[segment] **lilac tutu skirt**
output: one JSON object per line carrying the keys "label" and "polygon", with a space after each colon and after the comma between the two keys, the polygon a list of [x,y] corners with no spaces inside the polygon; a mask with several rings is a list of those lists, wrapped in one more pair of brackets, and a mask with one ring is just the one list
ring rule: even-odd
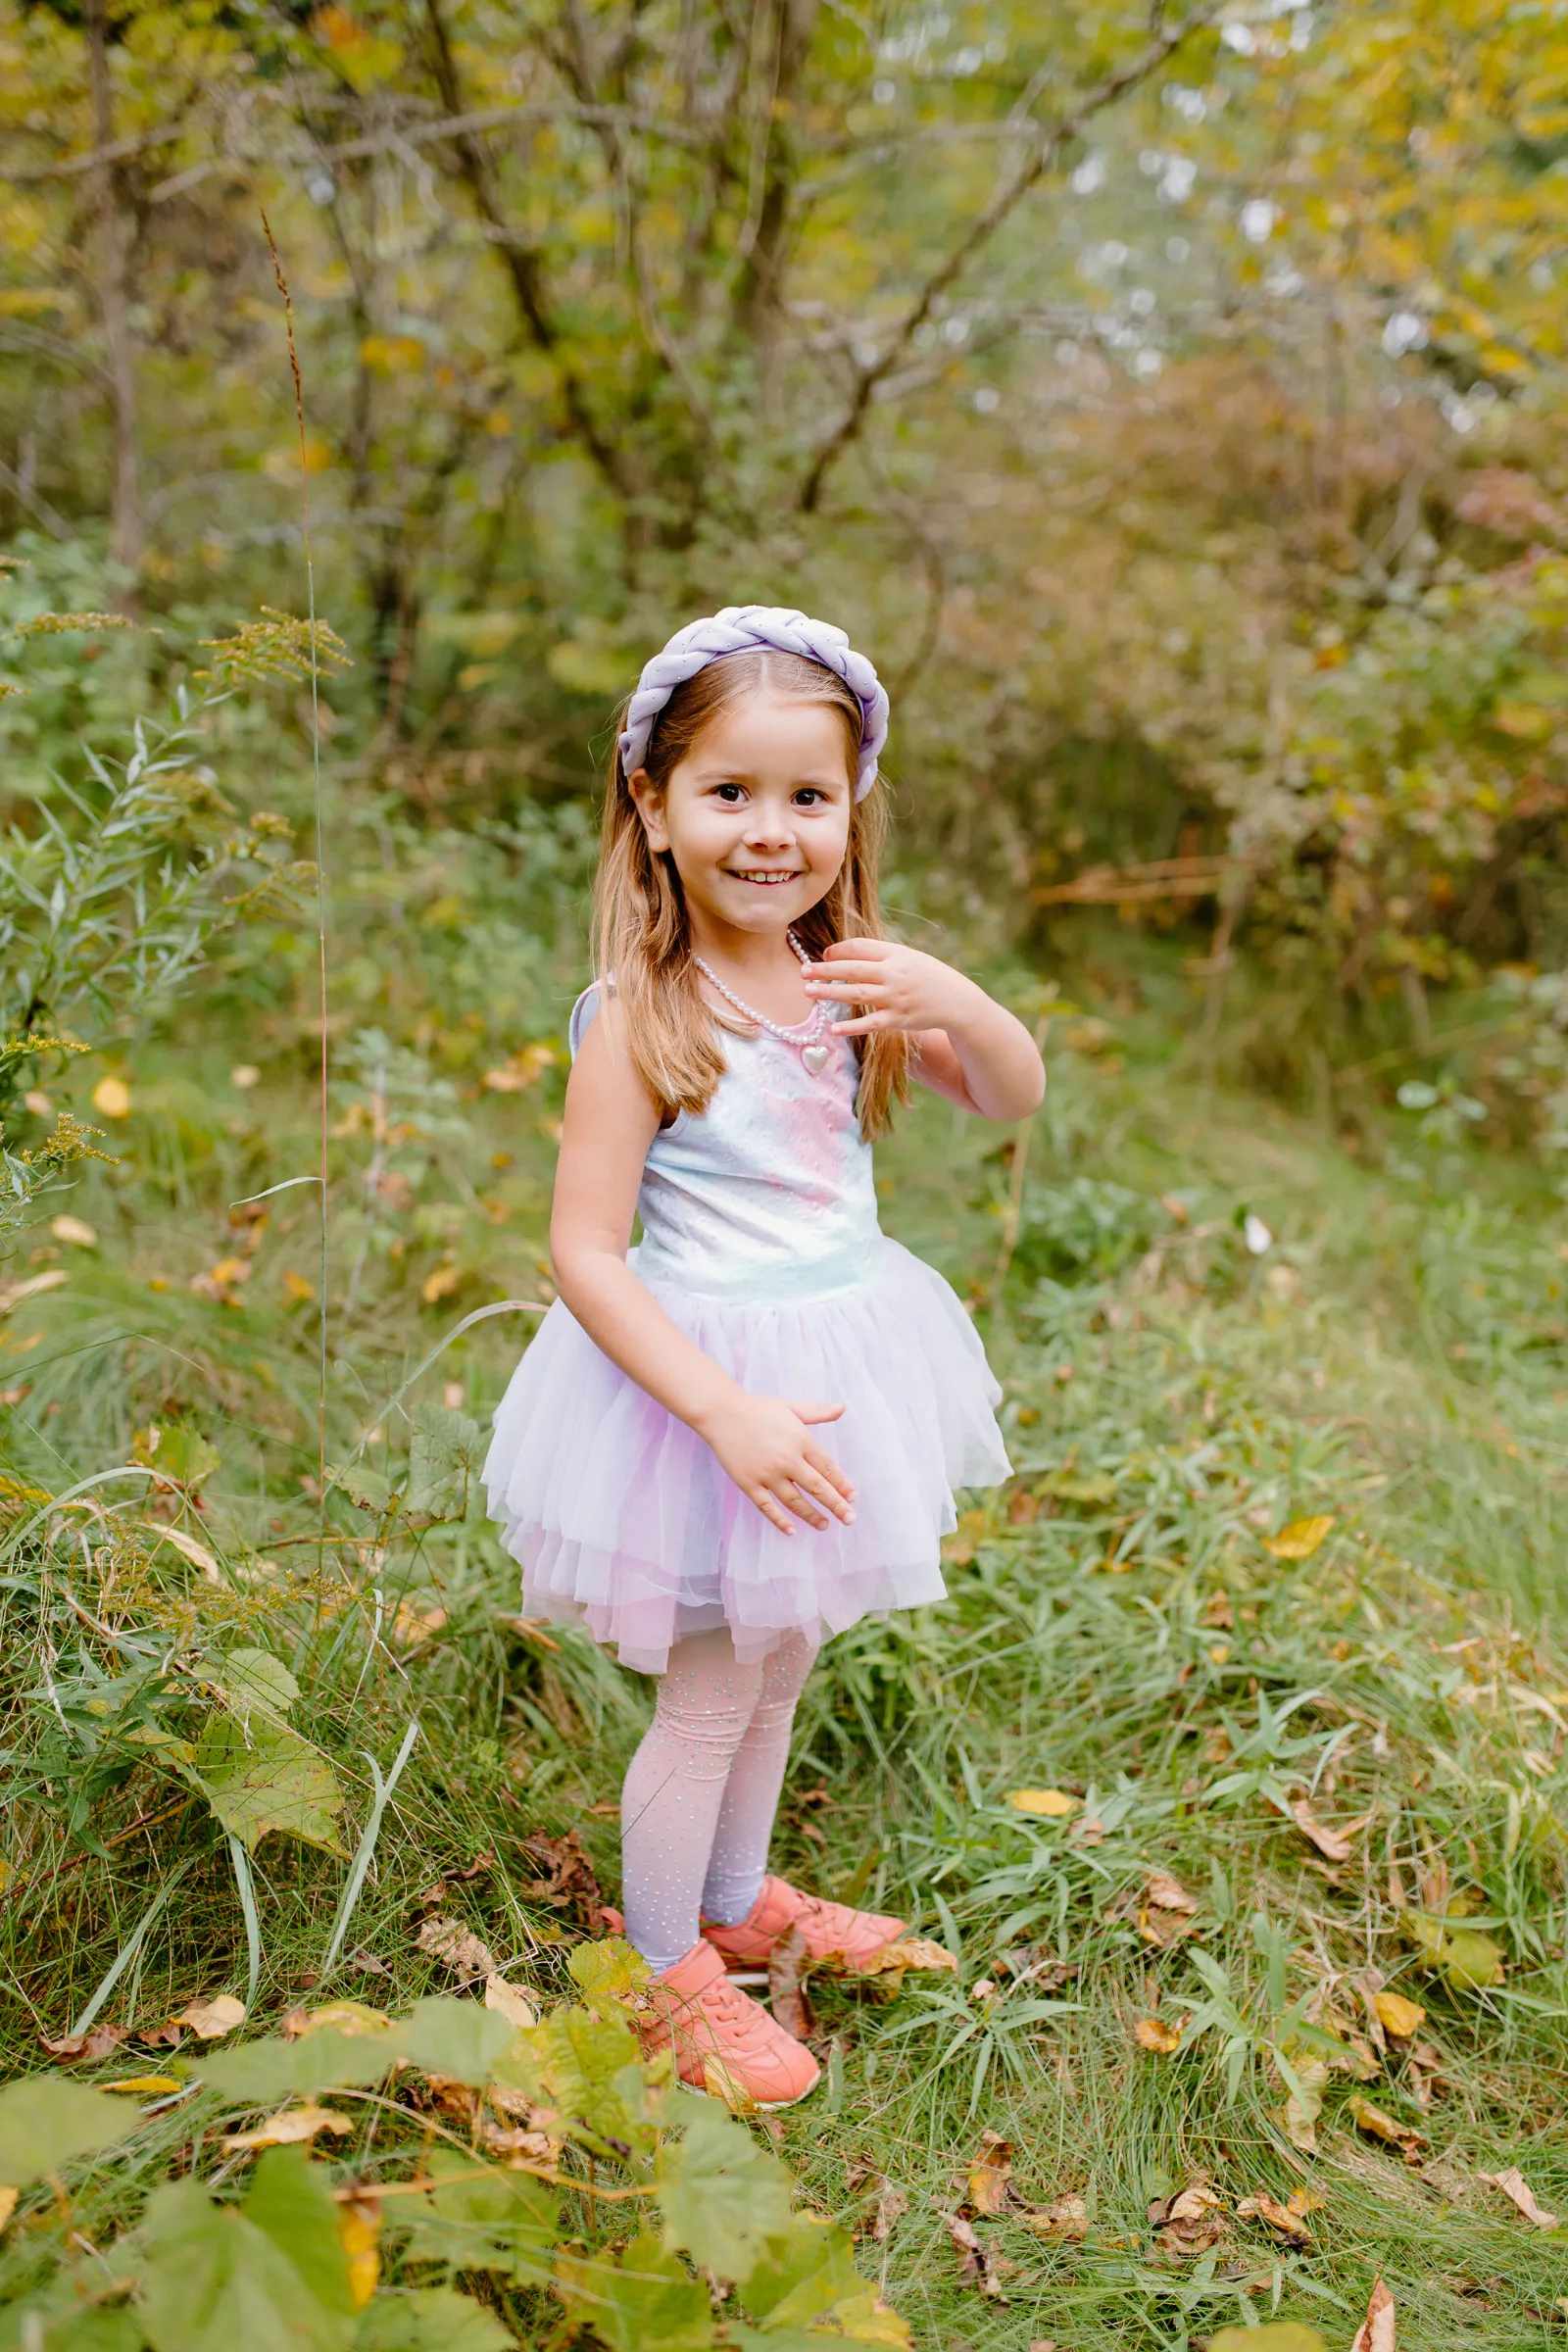
{"label": "lilac tutu skirt", "polygon": [[711,1297],[648,1283],[678,1328],[750,1393],[845,1403],[843,1419],[812,1432],[856,1485],[856,1523],[782,1536],[731,1483],[705,1443],[615,1367],[558,1300],[526,1351],[499,1408],[484,1473],[490,1514],[521,1567],[525,1610],[555,1623],[580,1623],[635,1670],[662,1672],[672,1642],[728,1624],[740,1659],[757,1660],[796,1629],[821,1640],[866,1615],[942,1598],[939,1540],[956,1525],[954,1489],[1001,1483],[1010,1470],[993,1409],[1000,1396],[977,1335],[948,1283],[901,1246],[880,1235],[858,1282],[821,1297],[794,1301]]}

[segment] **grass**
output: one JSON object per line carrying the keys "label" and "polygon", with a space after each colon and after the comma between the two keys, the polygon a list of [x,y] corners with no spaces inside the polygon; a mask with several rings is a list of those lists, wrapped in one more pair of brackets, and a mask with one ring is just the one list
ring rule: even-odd
{"label": "grass", "polygon": [[[1182,1072],[1180,982],[1124,964],[1084,980],[1092,1017],[1057,1025],[1052,1098],[1031,1141],[1024,1223],[1003,1298],[988,1297],[1009,1171],[991,1133],[922,1103],[878,1161],[886,1223],[977,1298],[1018,1476],[964,1514],[942,1607],[855,1629],[831,1646],[806,1699],[775,1860],[805,1883],[905,1913],[958,1960],[958,1978],[911,1978],[888,2004],[814,1984],[826,2083],[775,2135],[811,2201],[862,2228],[861,2260],[928,2348],[1183,2346],[1277,2313],[1348,2349],[1379,2274],[1422,2352],[1546,2347],[1561,2333],[1561,2236],[1533,2230],[1480,2175],[1519,2164],[1544,2207],[1568,2214],[1561,1757],[1568,1670],[1548,1632],[1564,1549],[1564,1332],[1555,1203],[1530,1173],[1408,1118],[1359,1152],[1258,1101],[1205,1091]],[[584,1643],[516,1630],[514,1575],[476,1510],[388,1550],[339,1494],[317,1541],[311,1196],[280,1194],[265,1226],[224,1205],[310,1166],[309,1069],[285,1007],[258,1047],[232,1011],[138,1056],[121,1170],[93,1172],[67,1204],[98,1229],[97,1247],[51,1241],[10,1272],[68,1271],[69,1282],[17,1304],[0,1350],[7,1474],[52,1493],[128,1457],[150,1423],[206,1436],[221,1457],[190,1505],[123,1486],[55,1552],[54,1573],[91,1617],[196,1644],[255,1641],[285,1655],[304,1690],[294,1718],[330,1755],[347,1788],[350,1851],[414,1721],[419,1734],[382,1821],[333,1987],[384,2003],[453,1982],[411,1938],[421,1889],[493,1854],[442,1900],[521,1975],[556,1984],[574,1914],[547,1898],[523,1837],[579,1831],[609,1892],[616,1881],[613,1800],[651,1692]],[[511,1094],[476,1087],[495,1041],[465,1026],[462,993],[391,1026],[423,1046],[354,1049],[360,1074],[336,1102],[332,1452],[374,1431],[366,1459],[395,1470],[409,1434],[383,1404],[446,1327],[490,1296],[538,1298],[559,1069]],[[106,2002],[105,2016],[155,2022],[197,1990],[246,1989],[246,1924],[228,1846],[199,1802],[137,1830],[180,1793],[146,1768],[88,1789],[80,1753],[52,1739],[49,1696],[99,1639],[29,1615],[10,1593],[5,2066],[25,2072],[81,2012],[172,1870],[187,1875]],[[254,1862],[263,2020],[319,1982],[348,1862],[274,1836]],[[467,1334],[415,1392],[487,1414],[527,1324],[504,1317]],[[965,2277],[949,2230],[988,2131],[1010,2142],[1015,2203],[975,2225],[996,2292]],[[1417,1917],[1493,1939],[1507,1974],[1479,1991],[1423,1963]],[[1222,2200],[1223,2233],[1185,2250],[1150,2224],[1150,2204],[1202,2179]],[[1372,2078],[1326,2074],[1315,2157],[1292,2146],[1282,2108],[1335,2048],[1366,2047]],[[1378,1979],[1426,2009],[1414,2043],[1376,2048],[1367,2001]],[[1322,2197],[1298,2247],[1235,2206],[1304,2185]],[[1351,2119],[1357,2093],[1424,2141],[1409,2162]],[[1305,1790],[1320,1824],[1354,1827],[1343,1862],[1318,1852],[1288,1810]],[[1086,2235],[1053,2241],[1022,2209],[1082,2197]],[[1268,1543],[1306,1517],[1333,1521],[1307,1557],[1279,1557]],[[1057,1820],[1014,1810],[1013,1789],[1059,1789],[1078,1801]],[[1172,1874],[1198,1908],[1150,1908],[1149,1874]],[[159,1535],[170,1524],[217,1554],[215,1581]],[[1146,2020],[1187,2031],[1169,2055],[1135,2039]],[[66,1800],[87,1788],[79,1818],[101,1853],[67,1835]],[[528,1027],[559,1030],[562,1004],[542,989]]]}

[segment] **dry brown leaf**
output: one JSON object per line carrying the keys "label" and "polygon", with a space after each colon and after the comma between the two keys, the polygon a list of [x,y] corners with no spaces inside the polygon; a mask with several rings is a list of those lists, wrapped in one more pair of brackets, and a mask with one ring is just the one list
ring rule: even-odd
{"label": "dry brown leaf", "polygon": [[1393,2297],[1383,2280],[1379,2278],[1373,2287],[1366,2316],[1352,2343],[1351,2352],[1396,2352],[1396,2309]]}
{"label": "dry brown leaf", "polygon": [[352,1999],[326,2003],[311,2012],[301,2007],[290,2010],[282,2020],[282,2033],[290,2040],[311,2033],[330,2029],[348,2035],[363,2035],[390,2032],[392,2021],[383,2013]]}
{"label": "dry brown leaf", "polygon": [[1009,2302],[1002,2281],[1002,2261],[994,2247],[981,2241],[970,2223],[960,2215],[944,2214],[943,2218],[954,2245],[959,2256],[959,2276],[962,2282],[974,2284],[983,2296],[1001,2305]]}
{"label": "dry brown leaf", "polygon": [[481,1939],[460,1922],[441,1914],[436,1914],[422,1922],[416,1937],[416,1946],[421,1952],[446,1964],[466,1982],[499,1974],[496,1958]]}
{"label": "dry brown leaf", "polygon": [[1366,1816],[1336,1829],[1319,1822],[1305,1796],[1292,1802],[1291,1814],[1298,1829],[1319,1853],[1332,1863],[1346,1863],[1353,1857],[1355,1838],[1365,1826]]}
{"label": "dry brown leaf", "polygon": [[1227,2225],[1220,2199],[1208,2183],[1200,2180],[1193,2182],[1171,2197],[1152,2200],[1148,2208],[1150,2222],[1155,2231],[1162,2250],[1182,2260],[1192,2260],[1219,2242],[1227,2232]]}
{"label": "dry brown leaf", "polygon": [[1037,2235],[1063,2242],[1082,2241],[1088,2234],[1086,2204],[1082,2195],[1073,2194],[1057,2199],[1046,2207],[1034,2209],[1019,2217],[1021,2226]]}
{"label": "dry brown leaf", "polygon": [[796,1925],[774,1943],[767,1957],[767,1973],[770,2010],[776,2023],[799,2042],[808,2041],[816,2027],[806,1989],[806,1981],[812,1963],[803,1932]]}
{"label": "dry brown leaf", "polygon": [[525,2163],[554,2165],[559,2159],[564,2143],[561,2135],[520,2128],[503,2128],[487,2122],[482,2126],[482,2139],[487,2152],[505,2158],[520,2159]]}
{"label": "dry brown leaf", "polygon": [[878,2192],[875,2211],[868,2234],[875,2243],[885,2241],[898,2222],[907,2210],[909,2201],[906,2192],[884,2180]]}
{"label": "dry brown leaf", "polygon": [[486,1978],[484,2001],[486,2007],[504,2016],[513,2024],[522,2030],[530,2030],[539,2023],[541,2011],[537,1997],[509,1983],[500,1974],[492,1974]]}
{"label": "dry brown leaf", "polygon": [[1509,2200],[1524,2219],[1540,2230],[1555,2230],[1558,2226],[1558,2216],[1544,2209],[1540,2206],[1518,2168],[1510,2167],[1494,2174],[1483,2173],[1478,2176],[1486,2183],[1495,2188]]}
{"label": "dry brown leaf", "polygon": [[1334,1526],[1336,1518],[1332,1513],[1303,1518],[1291,1523],[1272,1538],[1264,1539],[1264,1548],[1277,1559],[1295,1561],[1308,1559],[1320,1546]]}
{"label": "dry brown leaf", "polygon": [[490,1874],[495,1869],[496,1857],[493,1849],[485,1849],[466,1867],[446,1870],[416,1897],[416,1908],[428,1912],[440,1908],[452,1886],[471,1883]]}
{"label": "dry brown leaf", "polygon": [[1104,1834],[1103,1824],[1098,1816],[1089,1815],[1076,1822],[1068,1833],[1069,1839],[1080,1846],[1093,1846],[1102,1841]]}
{"label": "dry brown leaf", "polygon": [[161,1537],[200,1570],[207,1581],[215,1583],[220,1581],[220,1573],[217,1559],[209,1548],[179,1528],[165,1526],[157,1530]]}
{"label": "dry brown leaf", "polygon": [[524,1885],[519,1890],[527,1897],[569,1912],[579,1928],[590,1937],[598,1938],[607,1932],[604,1903],[592,1863],[583,1849],[579,1832],[573,1829],[557,1838],[538,1831],[520,1840],[524,1851],[547,1872],[543,1879]]}
{"label": "dry brown leaf", "polygon": [[1315,2126],[1321,2113],[1329,2072],[1328,2064],[1321,2060],[1303,2060],[1293,2067],[1301,2091],[1290,2090],[1283,2113],[1284,2130],[1292,2144],[1304,2154],[1318,2153]]}
{"label": "dry brown leaf", "polygon": [[340,2135],[352,2132],[355,2125],[350,2117],[311,2102],[280,2113],[266,2123],[247,2132],[225,2135],[221,2144],[226,2153],[237,2153],[258,2150],[272,2146],[305,2143],[323,2132]]}
{"label": "dry brown leaf", "polygon": [[1189,1916],[1195,1915],[1200,1909],[1199,1900],[1188,1892],[1169,1873],[1155,1871],[1149,1874],[1145,1886],[1146,1899],[1151,1905],[1160,1909]]}
{"label": "dry brown leaf", "polygon": [[1134,2040],[1144,2049],[1157,2054],[1168,2055],[1179,2050],[1186,2020],[1174,2026],[1156,2018],[1146,2018],[1138,2022],[1134,2029]]}
{"label": "dry brown leaf", "polygon": [[246,2005],[235,1996],[220,1994],[209,2000],[197,1997],[172,2019],[171,2023],[187,2027],[199,2040],[212,2040],[224,2036],[246,2021]]}
{"label": "dry brown leaf", "polygon": [[967,2205],[974,2215],[993,2216],[1002,2211],[1008,2203],[1012,2153],[1011,2143],[993,2131],[983,2132],[981,2151],[969,2169],[967,2180]]}
{"label": "dry brown leaf", "polygon": [[1407,2161],[1412,2161],[1430,2144],[1414,2128],[1390,2116],[1359,2093],[1354,2093],[1347,2100],[1347,2111],[1361,2131],[1398,2148]]}
{"label": "dry brown leaf", "polygon": [[1257,2218],[1295,2243],[1306,2243],[1311,2235],[1305,2219],[1309,2213],[1322,2207],[1325,2201],[1322,2197],[1302,2188],[1294,2190],[1288,2203],[1283,2203],[1266,2191],[1256,2190],[1238,2204],[1236,2210],[1239,2218]]}
{"label": "dry brown leaf", "polygon": [[1379,2023],[1387,2034],[1401,2040],[1410,2040],[1423,2025],[1427,2013],[1422,2005],[1391,1990],[1382,1990],[1373,1995],[1373,2005]]}
{"label": "dry brown leaf", "polygon": [[1023,1814],[1046,1818],[1064,1818],[1077,1810],[1081,1800],[1063,1791],[1054,1788],[1019,1788],[1007,1793],[1005,1800],[1008,1805]]}
{"label": "dry brown leaf", "polygon": [[945,1946],[925,1936],[894,1939],[881,1947],[869,1959],[858,1964],[856,1974],[874,1976],[906,1971],[939,1971],[957,1974],[957,1962]]}
{"label": "dry brown leaf", "polygon": [[86,2034],[54,2039],[44,2035],[39,2036],[40,2044],[54,2057],[68,2063],[99,2061],[112,2054],[126,2036],[126,2029],[102,2023]]}

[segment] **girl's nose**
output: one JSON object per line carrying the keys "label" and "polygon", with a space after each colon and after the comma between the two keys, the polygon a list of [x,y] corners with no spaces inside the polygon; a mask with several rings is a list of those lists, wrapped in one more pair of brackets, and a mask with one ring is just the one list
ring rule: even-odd
{"label": "girl's nose", "polygon": [[771,808],[754,803],[747,831],[748,845],[760,850],[764,848],[775,849],[788,846],[794,841],[795,831],[792,815],[787,808]]}

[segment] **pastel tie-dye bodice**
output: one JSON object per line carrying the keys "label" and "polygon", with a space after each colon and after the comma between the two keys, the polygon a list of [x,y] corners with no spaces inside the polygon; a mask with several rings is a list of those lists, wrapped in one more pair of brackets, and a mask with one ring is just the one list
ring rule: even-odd
{"label": "pastel tie-dye bodice", "polygon": [[[806,1069],[798,1048],[763,1031],[747,1037],[724,1029],[720,1037],[727,1067],[705,1113],[682,1113],[656,1137],[648,1152],[638,1204],[643,1236],[634,1260],[639,1277],[657,1287],[712,1298],[804,1301],[858,1288],[867,1280],[883,1244],[876,1208],[870,1147],[860,1138],[856,1103],[859,1068],[850,1040],[829,1038],[829,1064],[815,1077]],[[579,1000],[570,1023],[573,1054],[599,1006],[596,988]]]}

